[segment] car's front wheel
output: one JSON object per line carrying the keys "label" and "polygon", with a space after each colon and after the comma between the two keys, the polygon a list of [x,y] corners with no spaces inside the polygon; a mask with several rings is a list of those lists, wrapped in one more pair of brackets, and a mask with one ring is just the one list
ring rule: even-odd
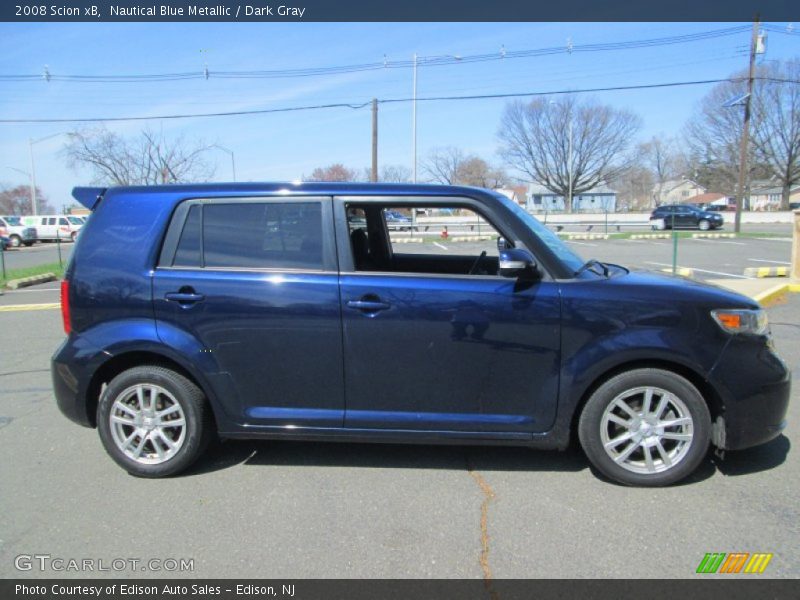
{"label": "car's front wheel", "polygon": [[203,393],[192,381],[175,371],[157,366],[139,366],[120,373],[107,386],[98,404],[97,415],[98,430],[105,449],[114,460],[132,475],[154,478],[174,475],[190,466],[205,450],[212,434],[211,413]]}
{"label": "car's front wheel", "polygon": [[709,221],[705,219],[701,219],[698,224],[698,228],[702,231],[708,231],[711,227],[711,225]]}
{"label": "car's front wheel", "polygon": [[609,478],[628,485],[649,486],[661,486],[676,483],[695,471],[706,454],[710,440],[711,419],[707,405],[698,390],[686,379],[674,373],[659,369],[644,368],[625,372],[611,378],[598,387],[586,404],[579,420],[579,438],[586,455],[595,467]]}
{"label": "car's front wheel", "polygon": [[10,246],[13,248],[17,248],[21,246],[22,242],[21,238],[17,235],[11,235],[10,238]]}

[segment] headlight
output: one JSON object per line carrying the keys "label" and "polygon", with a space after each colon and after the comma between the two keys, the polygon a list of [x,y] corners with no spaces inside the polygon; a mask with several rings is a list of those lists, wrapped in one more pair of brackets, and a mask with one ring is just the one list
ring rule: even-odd
{"label": "headlight", "polygon": [[768,332],[768,320],[766,312],[761,309],[756,310],[740,309],[719,309],[711,311],[711,315],[720,327],[728,333],[737,334],[766,335]]}

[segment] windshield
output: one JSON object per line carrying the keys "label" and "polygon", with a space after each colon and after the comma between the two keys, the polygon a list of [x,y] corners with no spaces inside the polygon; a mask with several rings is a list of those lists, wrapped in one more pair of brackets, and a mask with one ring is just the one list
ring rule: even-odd
{"label": "windshield", "polygon": [[83,221],[77,217],[71,216],[67,217],[70,223],[74,225],[83,225]]}
{"label": "windshield", "polygon": [[10,226],[19,226],[21,225],[21,221],[20,217],[16,216],[7,216],[9,217],[4,217],[4,219],[8,224]]}
{"label": "windshield", "polygon": [[563,261],[570,271],[575,272],[586,262],[562,241],[558,236],[515,202],[500,194],[495,195],[517,216],[521,219],[524,223],[538,238],[542,240],[555,255],[562,261]]}

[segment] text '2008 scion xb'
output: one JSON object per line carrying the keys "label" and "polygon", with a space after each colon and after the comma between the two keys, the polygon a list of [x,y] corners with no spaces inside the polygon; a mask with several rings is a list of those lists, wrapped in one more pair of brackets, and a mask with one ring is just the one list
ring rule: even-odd
{"label": "text '2008 scion xb'", "polygon": [[[62,285],[62,312],[67,337],[51,360],[55,394],[62,413],[79,424],[97,428],[106,451],[129,473],[147,477],[167,476],[184,470],[201,455],[211,437],[515,445],[564,450],[575,436],[593,465],[608,478],[631,485],[657,486],[675,482],[694,472],[712,444],[720,449],[744,449],[776,438],[784,427],[790,388],[789,369],[774,352],[764,310],[748,298],[706,285],[579,258],[549,230],[507,197],[481,189],[426,185],[304,183],[300,184],[221,184],[75,189],[74,196],[94,212],[75,248]],[[398,214],[409,217],[402,231],[391,225]]]}

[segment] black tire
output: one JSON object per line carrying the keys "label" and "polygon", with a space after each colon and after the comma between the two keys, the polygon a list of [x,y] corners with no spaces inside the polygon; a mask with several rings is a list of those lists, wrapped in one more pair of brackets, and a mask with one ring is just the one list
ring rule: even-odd
{"label": "black tire", "polygon": [[[144,365],[126,370],[115,377],[106,388],[98,404],[97,413],[98,433],[107,452],[121,467],[133,476],[155,478],[172,476],[186,469],[195,462],[204,451],[213,435],[213,420],[207,400],[199,387],[181,374],[169,369],[152,365]],[[185,424],[185,436],[177,452],[165,461],[158,464],[143,464],[125,454],[115,441],[110,421],[115,401],[128,390],[139,384],[159,386],[171,394],[183,412]]]}
{"label": "black tire", "polygon": [[76,239],[78,234],[76,233],[78,232],[72,232],[70,236],[72,242],[75,242]]}
{"label": "black tire", "polygon": [[[607,380],[593,393],[584,407],[579,420],[579,437],[582,448],[592,464],[608,478],[627,485],[651,487],[671,485],[683,479],[695,471],[707,453],[710,441],[711,420],[708,408],[701,394],[688,380],[673,372],[651,368],[644,368],[624,372]],[[663,459],[655,446],[649,446],[645,451],[654,458],[657,472],[635,472],[631,469],[648,469],[644,459],[646,441],[638,442],[634,438],[617,443],[616,449],[625,444],[621,456],[632,445],[636,448],[630,455],[631,461],[622,460],[628,467],[619,465],[604,447],[604,426],[617,427],[613,424],[604,423],[605,410],[619,397],[627,397],[636,403],[636,390],[647,387],[666,391],[682,403],[682,407],[666,406],[670,410],[676,408],[680,417],[680,409],[688,413],[683,418],[690,417],[691,440],[682,446],[676,441],[661,439],[656,432],[648,440],[653,441],[658,438],[659,448],[664,449],[669,457],[673,442],[676,454],[669,459],[676,459],[675,464],[670,465]],[[620,431],[626,435],[632,430],[619,427]],[[685,429],[668,433],[686,433]],[[632,416],[629,422],[634,423],[637,418]],[[650,425],[642,424],[646,427],[650,433]]]}
{"label": "black tire", "polygon": [[18,248],[22,245],[22,241],[19,235],[11,235],[9,239],[10,239],[10,247],[14,248]]}
{"label": "black tire", "polygon": [[23,243],[26,247],[30,247],[36,242],[34,241],[27,241]]}

